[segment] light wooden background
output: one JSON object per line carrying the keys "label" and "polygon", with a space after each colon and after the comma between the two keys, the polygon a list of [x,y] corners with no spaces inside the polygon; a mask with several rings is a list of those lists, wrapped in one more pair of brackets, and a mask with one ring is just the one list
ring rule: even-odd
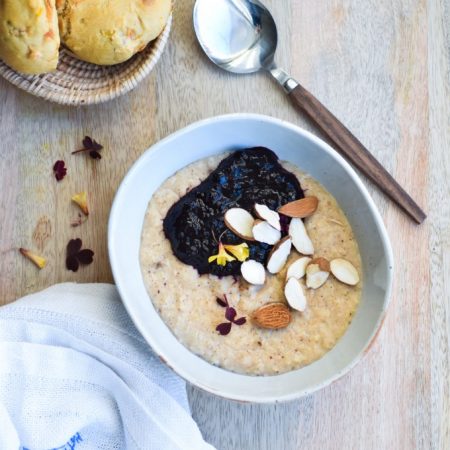
{"label": "light wooden background", "polygon": [[[279,62],[341,118],[427,210],[430,217],[424,225],[416,227],[369,185],[391,237],[396,259],[396,272],[393,298],[384,327],[370,353],[350,374],[324,390],[295,402],[274,406],[239,405],[189,388],[192,412],[207,440],[222,450],[359,449],[450,449],[450,305],[450,0],[266,0],[279,24]],[[198,119],[230,112],[257,112],[275,116],[312,129],[292,108],[282,93],[266,75],[233,76],[213,67],[199,51],[191,25],[192,0],[178,1],[170,44],[153,74],[130,95],[101,106],[77,109],[52,105],[29,96],[0,79],[0,303],[8,303],[20,296],[62,281],[112,281],[106,250],[106,227],[110,205],[118,184],[132,163],[146,148],[164,136]],[[94,263],[74,274],[64,269],[65,245],[72,237],[79,237],[96,252]],[[70,201],[71,195],[85,189],[89,194],[92,214],[83,226],[74,230],[68,225],[78,212]],[[101,162],[70,155],[87,133],[105,145]],[[33,248],[49,259],[48,267],[40,272],[15,250],[20,246]],[[52,176],[52,164],[60,158],[65,160],[70,170],[65,180],[57,185]]]}

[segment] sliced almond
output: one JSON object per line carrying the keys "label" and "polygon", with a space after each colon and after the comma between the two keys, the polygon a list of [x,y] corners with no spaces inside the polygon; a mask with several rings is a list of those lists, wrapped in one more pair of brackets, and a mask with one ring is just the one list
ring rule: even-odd
{"label": "sliced almond", "polygon": [[302,219],[298,218],[293,218],[290,223],[289,228],[289,234],[292,240],[292,243],[298,252],[304,255],[312,255],[314,252],[314,247],[312,242],[308,235]]}
{"label": "sliced almond", "polygon": [[278,329],[287,327],[289,325],[291,318],[291,314],[289,308],[283,303],[270,303],[263,306],[256,310],[253,316],[253,320],[255,324],[262,328],[271,329]]}
{"label": "sliced almond", "polygon": [[346,284],[354,286],[354,285],[358,284],[359,280],[359,276],[358,272],[354,266],[347,260],[338,258],[331,261],[330,264],[331,273],[340,281]]}
{"label": "sliced almond", "polygon": [[267,269],[270,273],[275,274],[281,271],[285,265],[291,251],[292,242],[290,238],[286,236],[277,243],[273,248],[269,255],[267,265]]}
{"label": "sliced almond", "polygon": [[224,219],[226,226],[235,234],[243,239],[250,240],[254,240],[252,230],[254,223],[254,219],[251,214],[247,211],[241,208],[232,208],[227,210],[225,214]]}
{"label": "sliced almond", "polygon": [[278,210],[278,212],[289,217],[296,218],[304,218],[308,217],[314,213],[317,209],[318,205],[318,198],[314,196],[310,196],[302,199],[291,202],[282,206]]}
{"label": "sliced almond", "polygon": [[310,263],[311,259],[310,257],[301,257],[299,258],[289,265],[287,272],[286,279],[293,278],[297,279],[298,280],[305,276],[306,270],[307,265]]}
{"label": "sliced almond", "polygon": [[324,258],[317,258],[316,262],[312,261],[306,268],[306,285],[308,288],[317,289],[323,285],[327,280],[330,274],[328,261]]}
{"label": "sliced almond", "polygon": [[277,212],[272,210],[265,205],[261,204],[255,204],[254,208],[255,212],[255,213],[259,218],[268,222],[271,226],[280,231],[281,231],[280,217],[278,213]]}
{"label": "sliced almond", "polygon": [[270,245],[276,244],[281,238],[281,232],[273,227],[266,221],[256,220],[252,229],[253,236],[256,241],[266,243]]}
{"label": "sliced almond", "polygon": [[241,266],[241,273],[244,279],[249,283],[255,285],[263,285],[265,281],[266,272],[264,266],[260,263],[254,260],[248,260],[243,262]]}
{"label": "sliced almond", "polygon": [[292,308],[301,312],[305,311],[307,304],[306,298],[301,285],[299,281],[295,278],[290,278],[287,282],[284,290],[285,296],[289,304]]}
{"label": "sliced almond", "polygon": [[322,257],[317,257],[313,259],[312,259],[310,263],[311,264],[317,264],[319,267],[321,271],[331,272],[330,271],[330,263],[326,258]]}

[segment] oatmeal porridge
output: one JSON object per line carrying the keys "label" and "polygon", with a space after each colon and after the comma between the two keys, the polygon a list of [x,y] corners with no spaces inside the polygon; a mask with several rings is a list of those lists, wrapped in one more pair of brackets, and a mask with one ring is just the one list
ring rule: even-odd
{"label": "oatmeal porridge", "polygon": [[361,262],[357,243],[345,215],[332,195],[319,183],[306,173],[291,164],[278,161],[274,153],[264,147],[215,156],[198,161],[182,169],[165,181],[153,195],[146,213],[141,241],[140,262],[146,288],[155,307],[175,336],[190,350],[213,364],[235,372],[253,375],[270,375],[279,374],[305,366],[321,357],[332,348],[347,329],[358,306],[361,293]]}

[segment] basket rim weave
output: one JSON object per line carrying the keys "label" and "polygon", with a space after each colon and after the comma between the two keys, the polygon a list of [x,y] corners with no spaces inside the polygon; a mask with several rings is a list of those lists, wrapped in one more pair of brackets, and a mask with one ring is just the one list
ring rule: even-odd
{"label": "basket rim weave", "polygon": [[149,43],[144,50],[123,63],[113,66],[101,66],[82,61],[77,58],[68,50],[61,46],[60,51],[60,57],[56,71],[40,75],[28,75],[20,73],[11,68],[0,59],[0,75],[15,86],[33,95],[58,104],[76,106],[98,104],[111,100],[129,92],[137,86],[151,72],[161,56],[169,38],[172,22],[172,14],[171,14],[162,32],[156,39]]}

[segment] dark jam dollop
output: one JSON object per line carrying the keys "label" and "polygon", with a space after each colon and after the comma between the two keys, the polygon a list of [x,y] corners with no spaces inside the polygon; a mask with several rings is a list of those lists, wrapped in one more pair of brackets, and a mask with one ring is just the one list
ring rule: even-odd
{"label": "dark jam dollop", "polygon": [[[254,215],[253,208],[255,203],[264,204],[274,211],[282,205],[305,196],[296,176],[282,167],[275,153],[266,148],[257,147],[235,152],[223,160],[213,172],[202,182],[177,201],[169,210],[163,222],[164,233],[171,244],[175,256],[184,263],[193,266],[201,274],[211,273],[218,276],[239,275],[241,263],[237,261],[229,262],[223,267],[215,262],[208,264],[208,257],[218,253],[218,245],[216,241],[222,233],[221,241],[225,244],[240,244],[244,240],[227,229],[224,223],[224,214],[229,208],[238,207],[245,209]],[[272,246],[263,243],[247,241],[250,251],[250,259],[265,263]]]}

